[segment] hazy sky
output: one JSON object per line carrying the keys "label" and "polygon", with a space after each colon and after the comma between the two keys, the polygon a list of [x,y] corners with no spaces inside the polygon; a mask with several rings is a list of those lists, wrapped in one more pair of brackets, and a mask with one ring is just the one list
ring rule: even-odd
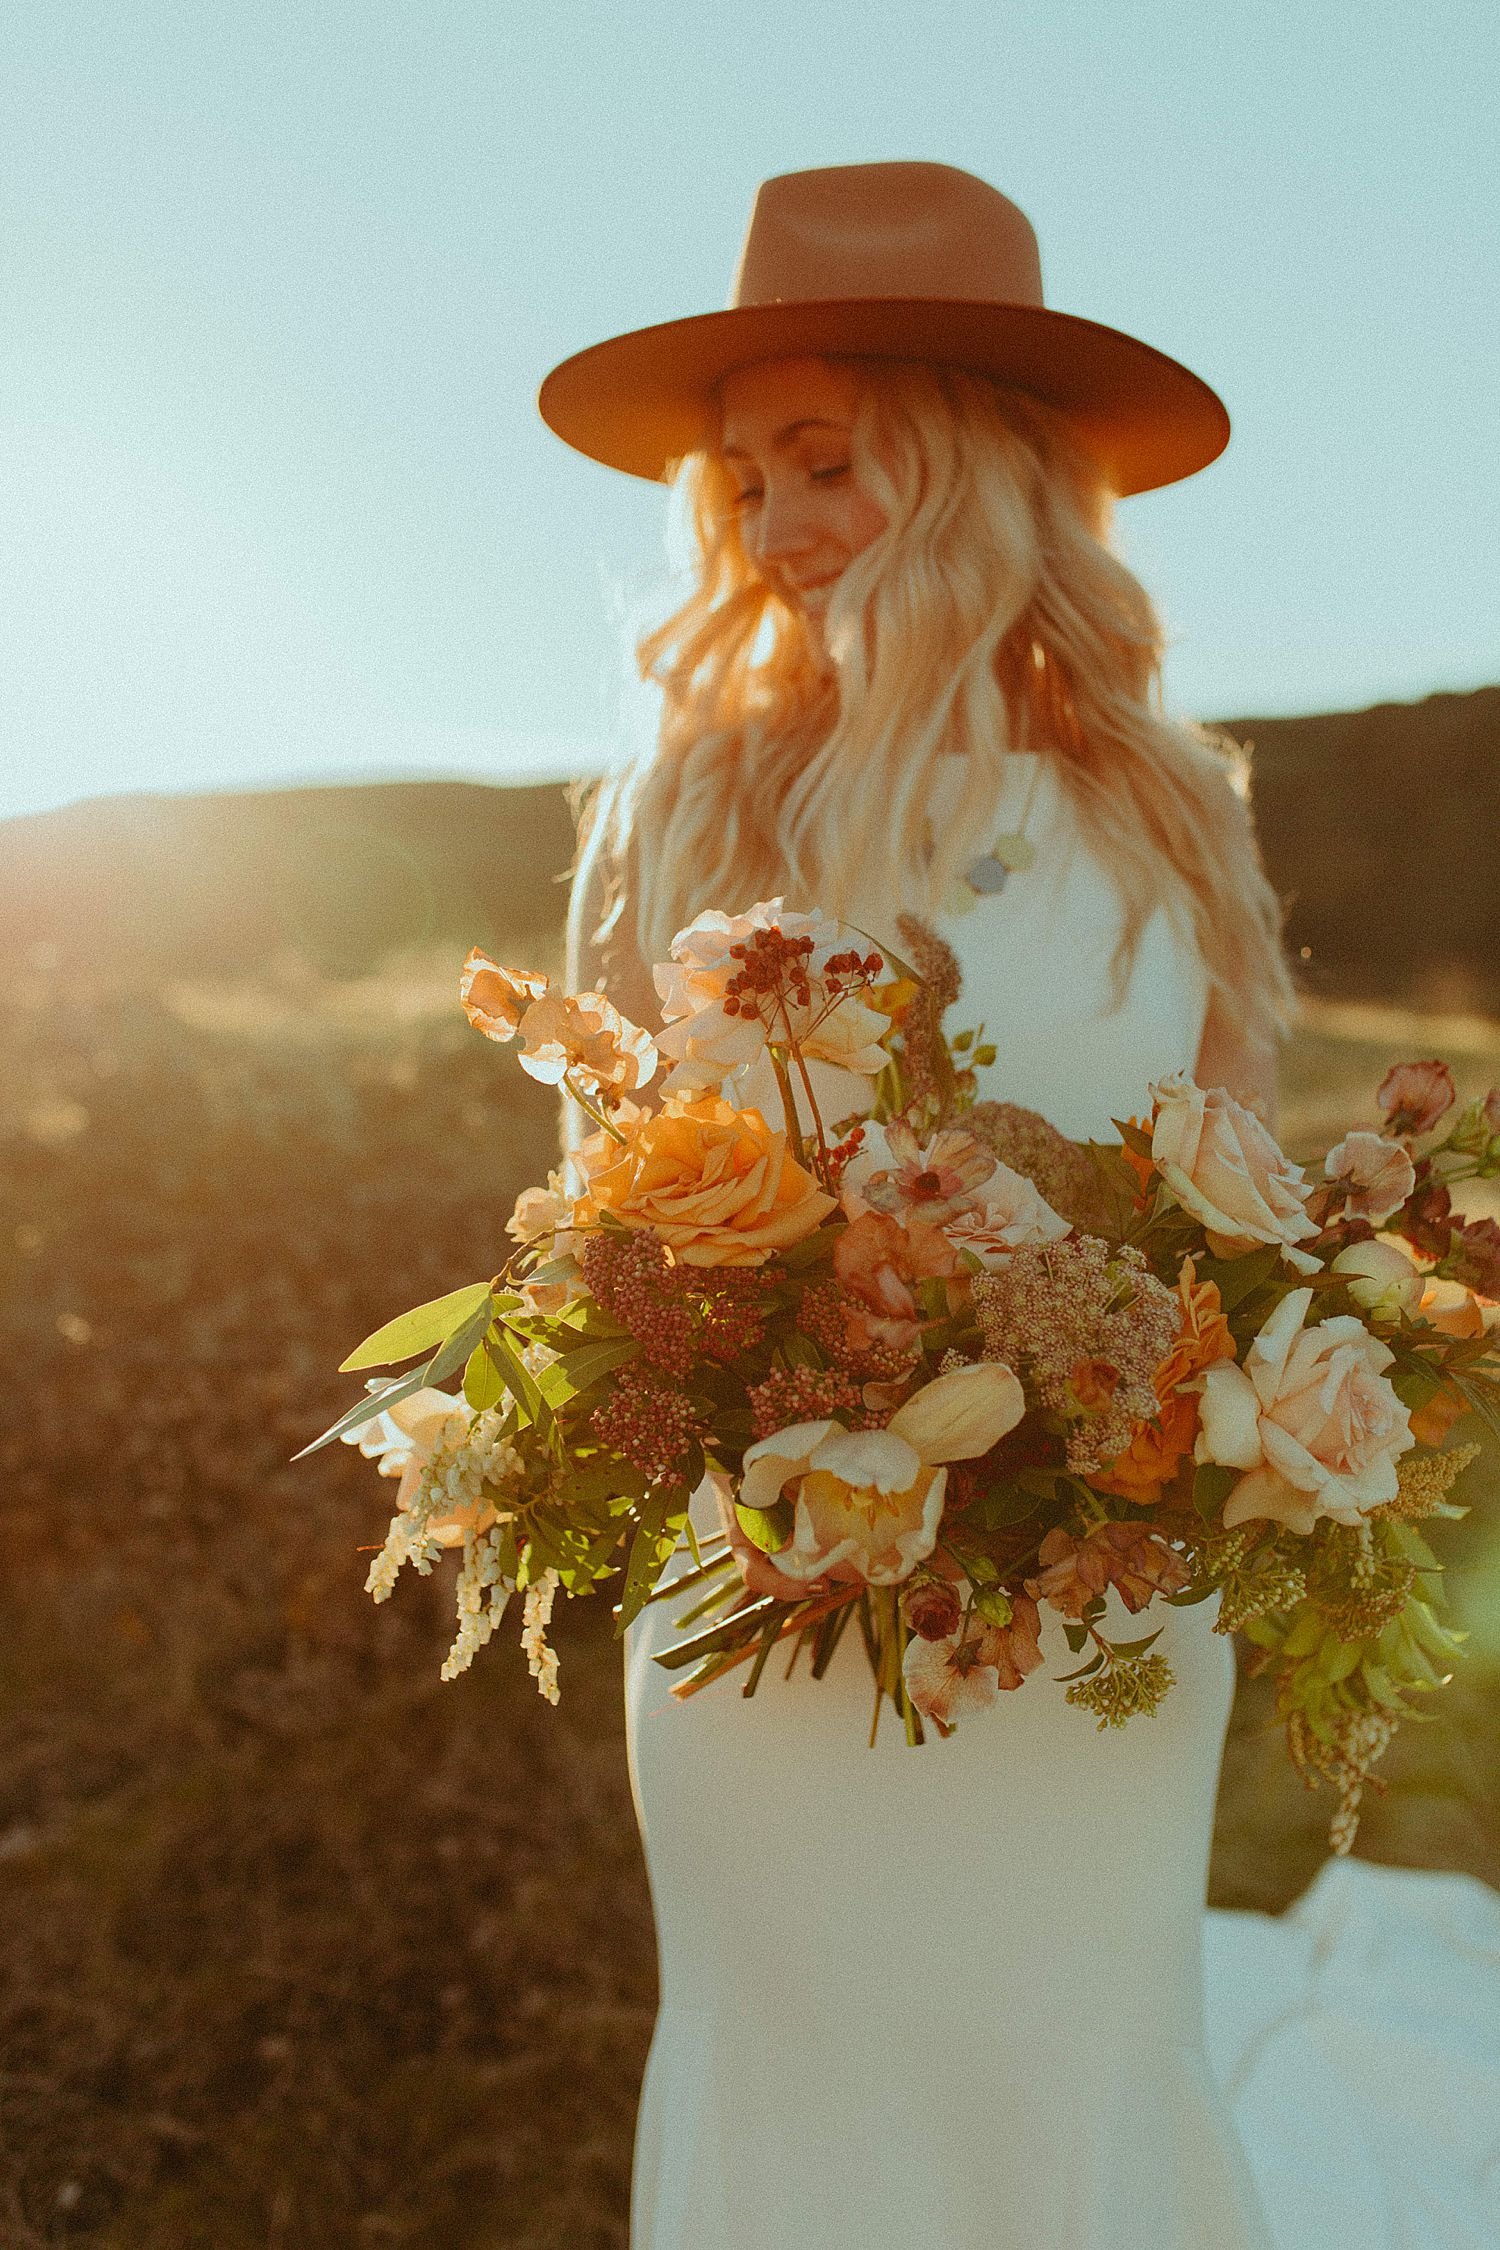
{"label": "hazy sky", "polygon": [[626,687],[625,629],[650,615],[662,582],[662,493],[573,456],[536,419],[535,386],[556,358],[613,331],[722,305],[757,179],[806,165],[924,156],[974,169],[1021,202],[1039,229],[1049,302],[1138,333],[1219,387],[1236,422],[1228,455],[1194,481],[1123,505],[1124,547],[1168,618],[1172,704],[1207,716],[1336,708],[1500,680],[1499,16],[1492,0],[1028,0],[508,1],[13,0],[0,31],[1,514],[5,653],[0,668],[0,812],[121,788],[187,787],[368,770],[554,774],[600,764],[644,715]]}

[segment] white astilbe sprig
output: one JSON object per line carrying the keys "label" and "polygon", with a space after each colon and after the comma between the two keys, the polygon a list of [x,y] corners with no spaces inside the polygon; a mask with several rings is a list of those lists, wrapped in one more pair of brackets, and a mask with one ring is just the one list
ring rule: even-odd
{"label": "white astilbe sprig", "polygon": [[431,1451],[421,1458],[421,1440],[395,1439],[413,1448],[401,1462],[403,1504],[392,1518],[383,1546],[370,1566],[365,1589],[377,1603],[390,1597],[401,1568],[408,1563],[424,1577],[447,1548],[463,1542],[466,1552],[478,1533],[509,1520],[509,1513],[497,1505],[508,1481],[523,1472],[519,1454],[500,1434],[502,1416],[491,1408],[465,1421],[469,1409],[457,1399],[437,1429]]}
{"label": "white astilbe sprig", "polygon": [[549,1568],[526,1589],[521,1640],[531,1674],[537,1681],[540,1694],[555,1706],[561,1700],[557,1684],[558,1658],[546,1641],[546,1632],[560,1580],[556,1571]]}
{"label": "white astilbe sprig", "polygon": [[447,1682],[468,1669],[477,1651],[488,1642],[502,1619],[514,1586],[501,1575],[500,1546],[504,1530],[498,1525],[477,1537],[467,1540],[455,1588],[458,1631],[439,1676]]}

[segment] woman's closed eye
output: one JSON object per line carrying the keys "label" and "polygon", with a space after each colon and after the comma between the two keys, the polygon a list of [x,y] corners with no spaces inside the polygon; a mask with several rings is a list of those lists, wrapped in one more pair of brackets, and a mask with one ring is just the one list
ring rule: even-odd
{"label": "woman's closed eye", "polygon": [[[809,481],[819,483],[833,483],[845,478],[850,474],[850,463],[844,462],[811,469],[807,472]],[[763,487],[748,487],[734,495],[731,505],[737,511],[741,511],[760,502],[764,497]]]}

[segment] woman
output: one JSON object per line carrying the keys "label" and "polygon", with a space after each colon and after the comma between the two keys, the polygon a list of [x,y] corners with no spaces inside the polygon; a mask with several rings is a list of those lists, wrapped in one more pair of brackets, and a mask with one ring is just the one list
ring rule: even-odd
{"label": "woman", "polygon": [[[1164,718],[1155,694],[1162,636],[1148,599],[1107,544],[1112,497],[1189,475],[1223,448],[1224,410],[1196,377],[1129,338],[1045,308],[1030,223],[984,182],[942,166],[900,164],[795,174],[761,187],[730,310],[611,341],[564,364],[543,387],[542,412],[571,444],[637,474],[678,474],[698,546],[697,586],[641,653],[664,698],[656,752],[597,806],[572,900],[573,986],[602,982],[628,1015],[657,1020],[647,968],[695,911],[785,894],[895,943],[899,913],[922,915],[956,953],[965,986],[958,1013],[997,1049],[981,1090],[1101,1137],[1173,1068],[1268,1105],[1275,1038],[1289,1002],[1275,912],[1231,766],[1206,740]],[[1207,1607],[1151,1613],[1179,1685],[1155,1720],[1101,1737],[1054,1683],[1073,1664],[1059,1630],[1043,1636],[1046,1671],[989,1717],[914,1753],[892,1735],[865,1749],[869,1679],[847,1639],[823,1682],[769,1677],[753,1702],[724,1689],[679,1704],[654,1656],[676,1630],[666,1601],[631,1630],[626,1659],[631,1768],[659,1923],[662,2004],[640,2115],[634,2197],[635,2250],[881,2250],[899,2244],[1044,2250],[1247,2250],[1266,2241],[1245,2164],[1203,2058],[1199,1958],[1208,1846],[1233,1663]]]}

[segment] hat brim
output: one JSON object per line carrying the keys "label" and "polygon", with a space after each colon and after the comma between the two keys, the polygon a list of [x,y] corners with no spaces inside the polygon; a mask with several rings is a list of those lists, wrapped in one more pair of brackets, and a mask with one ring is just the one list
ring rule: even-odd
{"label": "hat brim", "polygon": [[1124,496],[1179,481],[1211,463],[1229,442],[1230,418],[1215,391],[1181,363],[1122,331],[1050,308],[968,300],[866,299],[777,302],[679,319],[616,336],[568,357],[546,376],[537,399],[542,418],[563,441],[597,461],[642,478],[667,482],[681,457],[712,442],[714,388],[732,369],[775,357],[867,356],[942,362],[998,378],[1062,410],[1114,493]]}

